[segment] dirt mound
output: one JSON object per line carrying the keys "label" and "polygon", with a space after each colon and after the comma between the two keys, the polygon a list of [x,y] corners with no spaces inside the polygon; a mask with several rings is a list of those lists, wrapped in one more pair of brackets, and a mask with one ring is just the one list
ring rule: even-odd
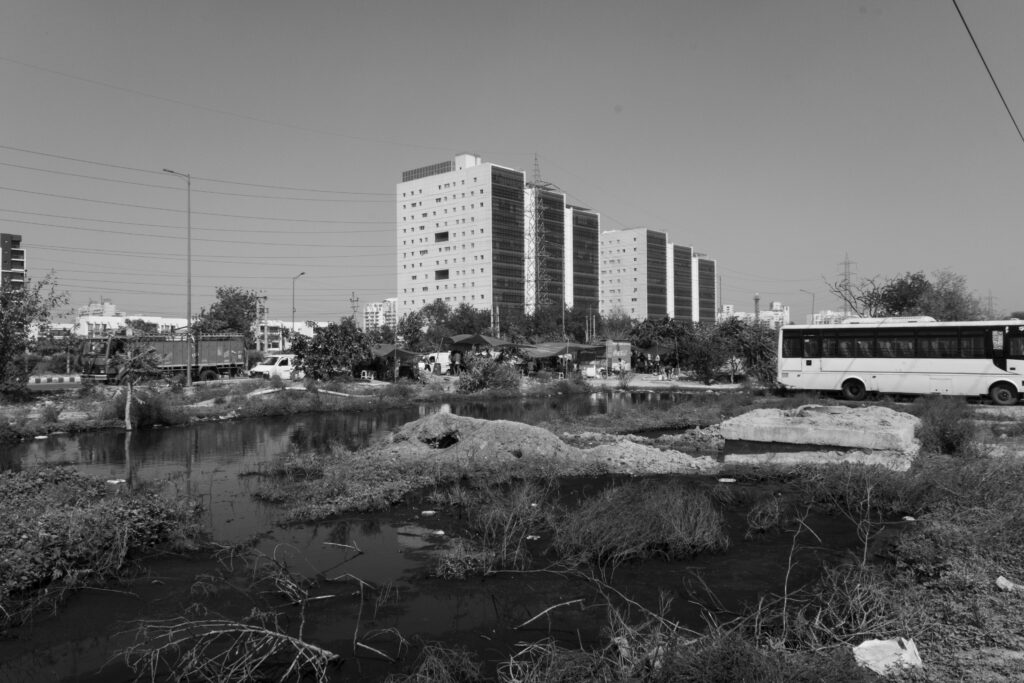
{"label": "dirt mound", "polygon": [[581,448],[569,444],[545,429],[521,423],[501,420],[485,420],[440,413],[425,417],[402,426],[387,439],[371,447],[377,457],[413,462],[431,461],[441,467],[447,464],[469,465],[483,469],[494,469],[506,467],[540,470],[550,469],[553,475],[615,473],[631,474],[713,472],[719,466],[712,458],[691,456],[677,451],[667,451],[623,437],[589,448]]}

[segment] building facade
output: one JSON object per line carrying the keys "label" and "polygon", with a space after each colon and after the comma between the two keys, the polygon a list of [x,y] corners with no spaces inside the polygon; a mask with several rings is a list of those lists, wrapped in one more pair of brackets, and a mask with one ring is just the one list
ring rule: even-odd
{"label": "building facade", "polygon": [[601,232],[599,245],[600,255],[599,282],[600,294],[600,313],[604,316],[624,313],[634,319],[663,318],[668,314],[668,270],[667,241],[665,233],[644,228]]}
{"label": "building facade", "polygon": [[382,328],[386,326],[393,330],[396,328],[396,308],[397,298],[388,298],[381,302],[371,302],[367,304],[364,309],[363,324],[363,331],[368,333],[373,332],[379,332]]}
{"label": "building facade", "polygon": [[26,258],[21,236],[7,233],[0,233],[0,285],[16,289],[24,288],[26,279]]}
{"label": "building facade", "polygon": [[576,311],[598,312],[600,308],[599,279],[599,259],[600,215],[588,209],[569,205],[565,210],[564,252],[565,256],[564,278],[565,306]]}
{"label": "building facade", "polygon": [[397,220],[397,281],[396,314],[398,318],[438,299],[454,307],[466,302],[475,308],[489,310],[505,307],[522,312],[524,305],[524,176],[522,172],[483,161],[476,155],[460,154],[452,160],[404,172],[396,188]]}

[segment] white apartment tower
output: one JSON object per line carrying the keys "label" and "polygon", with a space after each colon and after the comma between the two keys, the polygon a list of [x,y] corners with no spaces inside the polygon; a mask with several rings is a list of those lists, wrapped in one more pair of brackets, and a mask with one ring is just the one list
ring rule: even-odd
{"label": "white apartment tower", "polygon": [[396,188],[397,230],[397,278],[396,319],[440,298],[454,308],[462,303],[493,312],[505,308],[522,311],[524,304],[524,173],[488,162],[473,154],[459,154],[452,160],[403,172],[401,181]]}
{"label": "white apartment tower", "polygon": [[600,311],[602,315],[626,314],[635,320],[673,318],[696,322],[716,320],[717,296],[716,262],[693,252],[692,248],[670,243],[664,232],[642,228],[601,232],[600,238]]}
{"label": "white apartment tower", "polygon": [[379,331],[385,326],[390,327],[393,331],[396,327],[396,298],[388,298],[383,301],[367,303],[364,309],[363,332],[374,332]]}

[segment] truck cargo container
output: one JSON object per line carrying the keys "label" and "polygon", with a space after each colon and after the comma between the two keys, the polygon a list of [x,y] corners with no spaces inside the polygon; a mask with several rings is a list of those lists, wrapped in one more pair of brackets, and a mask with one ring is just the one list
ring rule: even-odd
{"label": "truck cargo container", "polygon": [[195,340],[191,360],[189,364],[189,338],[183,335],[169,336],[126,336],[122,334],[99,338],[88,338],[83,341],[82,360],[82,381],[94,383],[117,383],[117,365],[110,360],[123,351],[131,344],[154,349],[162,358],[156,377],[171,378],[180,377],[183,381],[190,366],[193,380],[206,381],[226,377],[242,376],[247,370],[247,358],[243,335],[220,335],[200,336]]}

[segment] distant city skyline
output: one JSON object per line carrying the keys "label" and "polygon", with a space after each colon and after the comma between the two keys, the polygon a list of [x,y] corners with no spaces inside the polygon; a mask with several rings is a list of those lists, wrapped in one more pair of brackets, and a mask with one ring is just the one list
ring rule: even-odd
{"label": "distant city skyline", "polygon": [[[193,314],[210,305],[217,286],[237,286],[266,294],[271,318],[290,319],[294,283],[296,319],[335,319],[352,314],[351,297],[367,303],[395,296],[395,187],[402,171],[469,151],[532,174],[535,154],[545,180],[558,186],[572,203],[601,212],[603,229],[650,228],[713,256],[720,265],[722,303],[751,310],[753,297],[786,303],[797,322],[811,309],[840,308],[824,282],[838,280],[848,253],[853,278],[950,269],[964,276],[975,295],[1001,312],[1024,309],[1016,274],[1024,201],[1024,147],[951,2],[868,0],[767,0],[758,3],[658,0],[629,4],[576,0],[506,4],[458,0],[276,3],[266,2],[8,0],[0,12],[0,80],[5,102],[0,125],[0,232],[20,234],[33,280],[53,269],[73,308],[104,297],[133,313],[179,317],[185,315],[186,183],[162,169],[191,174]],[[959,0],[961,8],[1012,112],[1024,119],[1024,3],[1014,0]]]}

